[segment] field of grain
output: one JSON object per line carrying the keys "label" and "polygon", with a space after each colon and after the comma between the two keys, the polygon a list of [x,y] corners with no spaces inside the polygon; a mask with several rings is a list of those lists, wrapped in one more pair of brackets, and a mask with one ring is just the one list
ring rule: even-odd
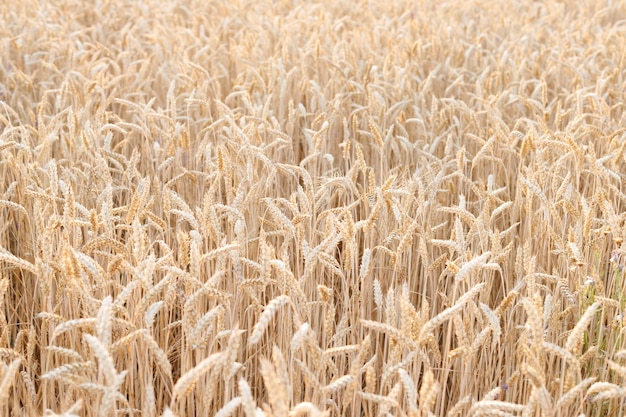
{"label": "field of grain", "polygon": [[622,416],[626,413],[626,227],[626,3],[608,0],[426,0],[370,1],[171,0],[11,0],[0,4],[0,416],[174,416],[309,417]]}

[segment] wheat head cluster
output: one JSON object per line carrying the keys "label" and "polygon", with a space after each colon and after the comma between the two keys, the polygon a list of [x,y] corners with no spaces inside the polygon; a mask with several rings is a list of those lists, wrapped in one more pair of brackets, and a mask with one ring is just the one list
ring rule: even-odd
{"label": "wheat head cluster", "polygon": [[311,0],[171,0],[19,0],[0,4],[0,416],[169,417],[177,416],[306,417],[622,416],[626,414],[626,189],[626,3],[608,0],[449,0]]}

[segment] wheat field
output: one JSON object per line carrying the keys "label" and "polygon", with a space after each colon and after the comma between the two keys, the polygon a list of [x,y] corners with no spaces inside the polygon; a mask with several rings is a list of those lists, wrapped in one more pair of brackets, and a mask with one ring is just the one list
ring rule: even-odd
{"label": "wheat field", "polygon": [[178,416],[305,417],[626,416],[626,187],[626,3],[608,0],[449,0],[348,1],[190,0],[6,0],[0,6],[0,416],[171,417]]}

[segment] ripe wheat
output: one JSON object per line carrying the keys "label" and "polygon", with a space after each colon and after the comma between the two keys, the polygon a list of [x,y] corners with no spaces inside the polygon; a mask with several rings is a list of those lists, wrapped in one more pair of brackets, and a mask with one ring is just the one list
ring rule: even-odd
{"label": "ripe wheat", "polygon": [[99,1],[5,1],[0,11],[0,416],[291,416],[617,416],[626,414],[626,231],[626,130],[624,62],[626,3],[613,1],[346,1]]}

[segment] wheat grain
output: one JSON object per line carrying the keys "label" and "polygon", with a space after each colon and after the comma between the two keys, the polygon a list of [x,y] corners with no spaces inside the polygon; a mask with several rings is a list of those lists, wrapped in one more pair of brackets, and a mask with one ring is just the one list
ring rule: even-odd
{"label": "wheat grain", "polygon": [[112,299],[109,295],[103,301],[98,313],[96,321],[96,334],[99,341],[104,347],[108,348],[111,344],[111,336],[112,316],[111,318],[112,310]]}
{"label": "wheat grain", "polygon": [[250,388],[247,382],[243,378],[239,382],[239,388],[246,417],[256,417],[256,403],[254,402]]}
{"label": "wheat grain", "polygon": [[159,345],[150,334],[148,330],[142,329],[138,335],[142,337],[143,342],[146,343],[148,350],[154,355],[156,364],[158,365],[162,372],[164,372],[167,379],[170,380],[173,378],[172,366],[169,360],[167,355]]}
{"label": "wheat grain", "polygon": [[216,413],[214,417],[228,417],[232,415],[235,411],[242,403],[242,398],[238,396],[232,399],[227,403]]}
{"label": "wheat grain", "polygon": [[255,325],[251,335],[248,341],[249,345],[252,346],[258,343],[261,339],[265,331],[273,317],[280,308],[286,304],[289,304],[291,301],[289,297],[285,295],[282,295],[272,300],[265,308],[259,319]]}
{"label": "wheat grain", "polygon": [[10,390],[15,381],[15,376],[21,364],[21,359],[15,359],[7,366],[2,366],[4,367],[2,375],[2,379],[0,381],[0,407],[4,407],[7,403],[10,394]]}
{"label": "wheat grain", "polygon": [[565,344],[565,349],[572,353],[576,353],[577,347],[579,344],[584,332],[590,323],[592,321],[597,309],[600,307],[600,303],[597,302],[587,308],[587,309],[574,328],[569,335]]}
{"label": "wheat grain", "polygon": [[289,417],[299,417],[305,415],[312,417],[322,417],[328,415],[328,413],[324,413],[319,410],[315,405],[309,402],[302,402],[293,407],[289,413]]}
{"label": "wheat grain", "polygon": [[626,390],[620,386],[612,383],[604,382],[597,382],[590,386],[585,395],[592,397],[592,401],[596,402],[605,400],[610,399],[620,399],[626,396]]}
{"label": "wheat grain", "polygon": [[91,371],[95,369],[95,363],[91,361],[86,361],[84,362],[76,362],[69,364],[63,365],[49,371],[41,376],[42,379],[47,379],[51,380],[63,378],[67,378],[73,376],[80,371]]}
{"label": "wheat grain", "polygon": [[20,268],[35,274],[37,273],[36,267],[31,263],[23,259],[17,257],[0,249],[0,260],[9,263],[15,267]]}
{"label": "wheat grain", "polygon": [[105,384],[112,387],[118,374],[115,368],[114,362],[112,357],[106,346],[97,338],[86,333],[83,337],[90,347],[97,358],[99,364],[98,368],[103,374]]}
{"label": "wheat grain", "polygon": [[214,367],[219,360],[222,359],[223,354],[219,353],[214,353],[203,360],[194,367],[182,375],[177,381],[173,388],[173,399],[185,397],[190,394],[193,389],[200,378]]}
{"label": "wheat grain", "polygon": [[277,375],[277,370],[269,360],[263,359],[261,362],[261,372],[265,385],[270,392],[268,394],[270,405],[272,409],[272,412],[278,415],[286,415],[288,412],[288,400],[289,396],[287,392],[287,387],[284,380]]}
{"label": "wheat grain", "polygon": [[587,392],[589,387],[595,382],[596,378],[592,377],[591,378],[587,378],[578,383],[575,387],[572,388],[558,399],[555,405],[555,409],[562,409],[568,407],[577,397],[582,399],[585,392]]}

